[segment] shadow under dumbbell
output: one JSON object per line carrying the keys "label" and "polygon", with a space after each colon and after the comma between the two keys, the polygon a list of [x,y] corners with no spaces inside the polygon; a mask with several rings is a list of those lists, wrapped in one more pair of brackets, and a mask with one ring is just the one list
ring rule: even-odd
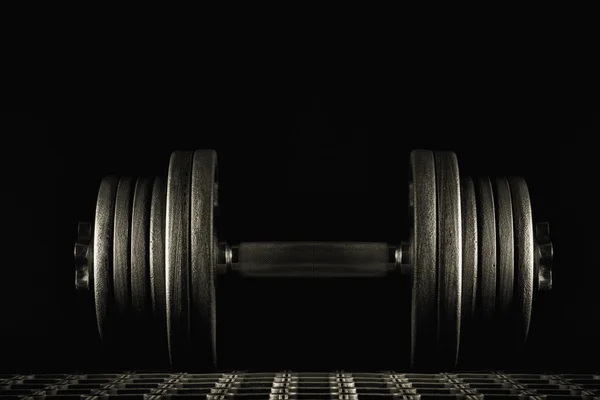
{"label": "shadow under dumbbell", "polygon": [[390,369],[407,368],[410,357],[410,305],[410,292],[407,285],[399,279],[282,279],[273,278],[256,280],[229,277],[218,281],[218,335],[219,369],[245,369],[251,366],[255,370],[292,369],[297,370],[350,369],[364,369],[367,365],[377,369]]}

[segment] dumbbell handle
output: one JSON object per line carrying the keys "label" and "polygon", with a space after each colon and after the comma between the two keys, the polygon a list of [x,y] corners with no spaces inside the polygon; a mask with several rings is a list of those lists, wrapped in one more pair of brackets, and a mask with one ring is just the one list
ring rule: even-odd
{"label": "dumbbell handle", "polygon": [[229,271],[233,272],[243,277],[290,277],[319,278],[342,277],[384,277],[397,270],[401,270],[401,247],[379,242],[248,242],[233,246],[219,244],[219,271],[223,273]]}

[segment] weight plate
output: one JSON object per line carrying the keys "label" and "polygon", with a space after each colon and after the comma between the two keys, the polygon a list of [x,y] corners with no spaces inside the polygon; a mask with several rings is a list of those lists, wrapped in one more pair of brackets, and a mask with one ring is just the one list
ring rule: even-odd
{"label": "weight plate", "polygon": [[152,190],[150,226],[150,278],[152,305],[153,312],[156,325],[160,332],[159,335],[161,339],[167,340],[166,321],[166,287],[165,264],[165,249],[166,189],[166,185],[162,177],[156,177],[153,186]]}
{"label": "weight plate", "polygon": [[152,183],[151,179],[142,177],[137,179],[133,200],[131,243],[131,284],[132,316],[135,323],[143,326],[147,324],[151,312],[149,266],[150,248],[149,250],[150,216],[150,212],[152,188]]}
{"label": "weight plate", "polygon": [[452,368],[456,365],[460,340],[462,288],[462,242],[460,185],[458,161],[454,152],[435,152],[437,206],[437,238],[438,305],[438,327],[437,332],[440,355],[438,359],[442,364]]}
{"label": "weight plate", "polygon": [[416,367],[423,367],[434,362],[434,349],[436,345],[437,305],[437,259],[436,180],[435,162],[433,152],[426,150],[414,150],[410,156],[410,179],[409,190],[411,198],[409,200],[412,210],[410,238],[410,263],[412,267],[411,281],[412,287],[411,318],[411,366]]}
{"label": "weight plate", "polygon": [[192,152],[175,151],[171,154],[167,183],[165,252],[166,258],[166,294],[167,328],[170,361],[172,365],[181,365],[185,362],[190,343],[189,301],[190,249],[190,208],[192,164]]}
{"label": "weight plate", "polygon": [[524,179],[519,177],[509,179],[513,210],[515,234],[516,285],[515,298],[518,326],[520,336],[519,341],[524,342],[527,337],[529,329],[532,307],[534,259],[534,246],[532,213],[528,188]]}
{"label": "weight plate", "polygon": [[131,264],[130,266],[131,233],[132,197],[133,193],[133,180],[128,177],[122,177],[119,181],[117,192],[115,205],[114,226],[113,249],[113,280],[114,296],[116,316],[119,322],[119,328],[123,333],[121,337],[125,340],[126,334],[129,330],[128,321],[130,316],[131,300]]}
{"label": "weight plate", "polygon": [[112,317],[112,307],[113,291],[112,280],[113,258],[112,252],[114,227],[115,202],[118,182],[118,178],[113,176],[109,176],[104,178],[101,182],[98,193],[95,215],[93,242],[94,263],[93,266],[93,282],[96,316],[99,334],[103,343],[107,343],[114,324]]}
{"label": "weight plate", "polygon": [[191,294],[190,298],[191,332],[194,347],[195,365],[201,368],[212,368],[216,366],[216,300],[215,296],[216,262],[214,215],[214,206],[216,198],[217,158],[216,152],[212,150],[196,150],[193,156],[191,192],[191,279],[190,286]]}
{"label": "weight plate", "polygon": [[503,323],[510,316],[513,299],[514,285],[514,240],[513,217],[511,193],[507,178],[497,178],[495,182],[495,197],[496,201],[497,229],[497,290],[496,297],[497,313]]}
{"label": "weight plate", "polygon": [[497,272],[496,268],[497,256],[496,228],[494,198],[492,185],[490,179],[486,177],[478,179],[476,189],[478,204],[478,228],[479,238],[478,242],[479,248],[479,260],[478,265],[479,274],[478,295],[481,320],[488,329],[495,316],[496,298],[496,276]]}
{"label": "weight plate", "polygon": [[475,312],[478,274],[478,244],[477,211],[474,183],[470,177],[463,177],[461,180],[461,201],[462,223],[462,236],[463,240],[462,255],[462,301],[461,316],[462,320],[461,324],[463,329],[471,323]]}

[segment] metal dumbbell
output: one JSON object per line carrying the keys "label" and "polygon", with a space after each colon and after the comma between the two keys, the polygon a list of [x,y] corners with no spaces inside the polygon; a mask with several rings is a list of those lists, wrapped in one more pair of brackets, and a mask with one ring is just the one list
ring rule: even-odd
{"label": "metal dumbbell", "polygon": [[412,291],[411,316],[411,366],[416,367],[438,364],[450,367],[457,363],[462,328],[471,325],[475,318],[488,325],[509,320],[515,337],[523,343],[528,335],[534,291],[552,289],[552,247],[548,224],[540,223],[534,228],[527,184],[523,178],[480,178],[460,177],[456,155],[452,152],[412,151],[410,158],[409,201],[411,223],[407,230],[407,240],[399,244],[352,242],[271,242],[230,244],[219,240],[215,226],[218,203],[217,154],[211,150],[172,153],[166,182],[162,179],[105,177],[99,188],[94,224],[80,223],[78,240],[75,246],[76,288],[94,292],[96,316],[101,339],[106,342],[124,328],[123,321],[149,325],[164,330],[171,363],[178,364],[193,356],[197,367],[216,367],[216,309],[215,282],[218,274],[233,274],[248,278],[275,277],[283,278],[378,277],[396,274],[410,278]]}

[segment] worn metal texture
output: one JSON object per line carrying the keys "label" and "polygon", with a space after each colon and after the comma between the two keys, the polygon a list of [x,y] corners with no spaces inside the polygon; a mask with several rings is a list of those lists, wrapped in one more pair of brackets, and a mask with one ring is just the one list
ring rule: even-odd
{"label": "worn metal texture", "polygon": [[217,157],[216,152],[212,150],[199,150],[193,153],[191,184],[191,237],[190,314],[193,358],[196,366],[206,368],[215,368],[217,359],[216,346],[217,339],[216,330],[217,319],[216,314],[216,290],[215,286],[217,258],[216,249],[216,234],[214,224],[214,213],[216,201]]}
{"label": "worn metal texture", "polygon": [[477,210],[475,194],[475,188],[471,177],[462,177],[461,182],[462,239],[462,291],[461,326],[468,326],[472,321],[475,313],[478,275],[478,239],[477,216]]}
{"label": "worn metal texture", "polygon": [[438,311],[437,316],[438,364],[447,368],[453,368],[457,361],[460,341],[462,289],[462,239],[461,216],[460,183],[458,162],[455,154],[451,152],[435,152],[437,207],[437,241]]}
{"label": "worn metal texture", "polygon": [[410,236],[412,273],[411,277],[412,287],[411,322],[411,366],[416,367],[431,364],[435,358],[437,319],[437,231],[436,178],[435,159],[432,151],[426,150],[416,150],[411,153],[410,160],[410,176],[412,188],[409,192],[412,197],[409,201],[412,206],[412,224]]}
{"label": "worn metal texture", "polygon": [[152,179],[142,177],[138,179],[136,183],[133,201],[132,223],[131,232],[131,278],[132,320],[134,325],[146,327],[151,314],[150,285],[150,248],[149,238],[150,228],[150,212],[152,189]]}
{"label": "worn metal texture", "polygon": [[528,187],[525,181],[522,177],[513,177],[509,179],[512,198],[515,228],[516,270],[516,281],[515,316],[517,319],[517,338],[522,345],[528,336],[532,310],[534,274],[534,244],[532,214]]}
{"label": "worn metal texture", "polygon": [[165,349],[168,353],[167,341],[166,297],[165,246],[166,201],[166,184],[163,178],[155,177],[153,184],[151,201],[150,220],[150,232],[149,239],[150,253],[149,257],[150,267],[151,298],[154,321],[157,339],[162,345],[159,349]]}
{"label": "worn metal texture", "polygon": [[132,201],[134,189],[134,182],[132,178],[128,177],[121,177],[118,185],[115,206],[113,248],[113,280],[114,298],[118,335],[118,345],[122,347],[119,356],[128,357],[123,352],[128,352],[132,343],[131,318],[131,235]]}
{"label": "worn metal texture", "polygon": [[500,324],[504,323],[511,317],[513,304],[515,259],[514,248],[514,232],[511,193],[507,178],[500,177],[495,180],[496,219],[497,223],[497,286],[496,301],[497,311]]}
{"label": "worn metal texture", "polygon": [[182,365],[186,362],[190,343],[190,318],[189,297],[190,261],[191,257],[190,240],[190,211],[192,163],[192,152],[175,151],[171,155],[168,174],[167,188],[165,252],[166,256],[166,304],[167,328],[170,360],[173,365]]}
{"label": "worn metal texture", "polygon": [[491,182],[489,178],[478,178],[476,187],[478,211],[479,255],[479,273],[478,294],[479,316],[487,329],[493,323],[496,312],[497,268],[497,250],[495,208],[493,190]]}
{"label": "worn metal texture", "polygon": [[93,283],[96,317],[100,339],[105,343],[110,340],[109,336],[114,325],[113,302],[113,253],[113,244],[115,204],[118,182],[118,177],[108,176],[102,180],[99,188],[96,206],[93,241],[94,254]]}

